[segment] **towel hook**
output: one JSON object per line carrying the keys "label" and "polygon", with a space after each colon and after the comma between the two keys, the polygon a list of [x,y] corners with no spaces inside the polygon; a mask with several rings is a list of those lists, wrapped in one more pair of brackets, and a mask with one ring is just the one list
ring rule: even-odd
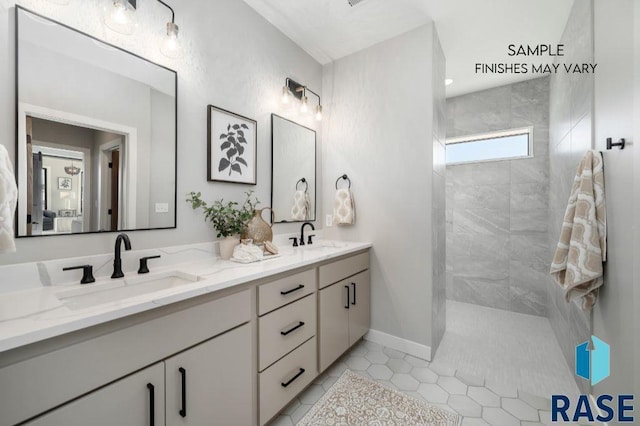
{"label": "towel hook", "polygon": [[606,140],[607,146],[607,150],[611,150],[613,147],[618,146],[619,146],[621,150],[625,148],[626,142],[624,138],[622,138],[618,141],[620,142],[614,143],[612,142],[612,138],[607,138]]}
{"label": "towel hook", "polygon": [[296,184],[296,190],[298,190],[298,186],[300,183],[304,183],[306,185],[305,189],[305,193],[308,192],[308,188],[309,186],[307,181],[306,178],[302,177],[304,178],[299,179]]}
{"label": "towel hook", "polygon": [[348,181],[349,186],[348,187],[350,190],[351,186],[351,182],[347,174],[344,174],[338,178],[335,185],[336,189],[338,189],[338,184],[341,179]]}

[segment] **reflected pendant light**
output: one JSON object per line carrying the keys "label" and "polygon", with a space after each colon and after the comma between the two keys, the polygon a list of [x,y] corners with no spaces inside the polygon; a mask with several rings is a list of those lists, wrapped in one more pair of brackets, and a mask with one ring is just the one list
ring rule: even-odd
{"label": "reflected pendant light", "polygon": [[104,22],[107,27],[116,32],[125,35],[130,35],[134,33],[135,29],[135,24],[134,13],[136,9],[136,0],[110,0],[104,11]]}
{"label": "reflected pendant light", "polygon": [[65,166],[64,169],[65,173],[71,176],[75,176],[79,174],[81,170],[80,168],[74,166],[73,162],[72,160],[71,166]]}

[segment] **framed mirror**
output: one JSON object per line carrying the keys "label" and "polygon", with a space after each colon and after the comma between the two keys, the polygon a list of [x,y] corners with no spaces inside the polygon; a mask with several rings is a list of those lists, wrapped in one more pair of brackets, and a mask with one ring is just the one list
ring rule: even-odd
{"label": "framed mirror", "polygon": [[177,76],[176,72],[25,9],[16,6],[16,100],[17,126],[16,169],[19,192],[16,233],[18,237],[29,237],[83,233],[176,228]]}
{"label": "framed mirror", "polygon": [[275,223],[314,221],[316,217],[316,131],[272,113],[272,192],[271,205],[275,215]]}

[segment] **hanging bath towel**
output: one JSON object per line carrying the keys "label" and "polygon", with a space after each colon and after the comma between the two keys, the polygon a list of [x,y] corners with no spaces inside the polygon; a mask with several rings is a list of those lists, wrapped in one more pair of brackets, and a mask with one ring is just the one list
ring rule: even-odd
{"label": "hanging bath towel", "polygon": [[10,253],[16,251],[14,239],[14,217],[17,201],[18,193],[12,165],[7,150],[0,144],[0,253]]}
{"label": "hanging bath towel", "polygon": [[335,196],[334,207],[334,222],[338,225],[355,225],[355,205],[352,193],[349,188],[343,188],[341,189],[337,189]]}
{"label": "hanging bath towel", "polygon": [[590,311],[595,303],[599,287],[603,285],[604,262],[606,261],[606,218],[603,163],[602,155],[597,151],[588,151],[579,165],[573,184],[564,218],[560,237],[550,271],[556,282],[563,288],[566,300],[578,302],[584,311]]}
{"label": "hanging bath towel", "polygon": [[291,216],[292,220],[297,221],[304,221],[309,220],[309,215],[311,202],[309,194],[305,191],[297,190],[294,195],[294,199],[293,206],[291,210]]}

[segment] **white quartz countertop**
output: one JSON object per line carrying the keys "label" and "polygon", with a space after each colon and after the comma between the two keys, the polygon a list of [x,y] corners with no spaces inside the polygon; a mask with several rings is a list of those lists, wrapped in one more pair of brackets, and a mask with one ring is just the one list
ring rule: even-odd
{"label": "white quartz countertop", "polygon": [[160,260],[148,277],[159,276],[175,271],[196,276],[198,280],[172,288],[141,294],[116,301],[101,303],[85,308],[71,308],[61,300],[61,295],[97,292],[104,287],[118,285],[118,281],[133,280],[142,276],[130,271],[124,278],[116,280],[100,279],[95,283],[86,285],[75,284],[40,287],[0,294],[0,353],[12,349],[156,308],[243,284],[256,280],[371,248],[371,243],[362,243],[330,241],[319,241],[312,245],[296,248],[288,247],[282,248],[280,257],[249,264],[241,264],[212,257],[211,260],[183,263],[162,268]]}

